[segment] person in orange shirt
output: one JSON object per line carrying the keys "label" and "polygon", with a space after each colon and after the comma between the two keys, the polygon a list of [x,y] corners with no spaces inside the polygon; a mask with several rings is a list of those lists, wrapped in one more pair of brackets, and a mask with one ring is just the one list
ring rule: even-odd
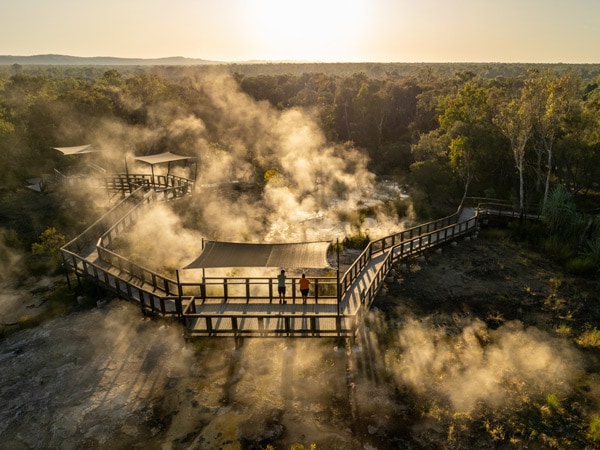
{"label": "person in orange shirt", "polygon": [[310,280],[306,277],[304,273],[303,272],[301,279],[299,280],[300,290],[300,291],[302,295],[303,303],[306,303],[308,294],[309,292]]}

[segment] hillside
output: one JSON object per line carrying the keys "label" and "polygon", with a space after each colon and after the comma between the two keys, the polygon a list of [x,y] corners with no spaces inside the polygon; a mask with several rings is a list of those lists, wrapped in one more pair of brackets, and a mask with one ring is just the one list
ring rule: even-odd
{"label": "hillside", "polygon": [[180,56],[148,59],[144,58],[95,57],[82,57],[54,54],[47,54],[45,55],[17,56],[7,55],[0,55],[0,65],[11,65],[15,64],[26,65],[105,65],[109,66],[124,65],[142,65],[146,66],[159,65],[172,65],[183,66],[213,64],[220,64],[220,62],[194,58],[178,57]]}

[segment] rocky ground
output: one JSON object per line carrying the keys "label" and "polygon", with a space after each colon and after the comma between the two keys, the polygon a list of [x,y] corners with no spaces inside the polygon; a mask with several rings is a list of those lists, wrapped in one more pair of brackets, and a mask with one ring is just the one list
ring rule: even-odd
{"label": "rocky ground", "polygon": [[0,342],[0,447],[13,449],[74,448],[215,449],[288,449],[295,443],[325,449],[469,448],[595,448],[600,440],[600,369],[597,346],[600,342],[597,281],[572,278],[536,252],[513,243],[500,232],[481,232],[479,239],[448,247],[397,266],[398,278],[390,280],[369,314],[356,342],[325,340],[248,339],[237,349],[229,339],[185,341],[180,323],[142,316],[137,306],[112,298],[100,309],[89,303],[34,325],[21,317],[43,315],[53,302],[47,299],[64,281],[57,277],[34,286],[6,285],[1,298],[5,336]]}

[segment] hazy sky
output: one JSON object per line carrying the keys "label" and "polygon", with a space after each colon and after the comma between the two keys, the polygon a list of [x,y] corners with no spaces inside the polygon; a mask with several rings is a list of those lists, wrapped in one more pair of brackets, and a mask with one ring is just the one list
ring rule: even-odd
{"label": "hazy sky", "polygon": [[268,0],[0,0],[0,55],[66,54],[76,56],[156,57],[181,56],[223,61],[269,60],[289,60],[401,62],[535,62],[600,63],[600,0]]}

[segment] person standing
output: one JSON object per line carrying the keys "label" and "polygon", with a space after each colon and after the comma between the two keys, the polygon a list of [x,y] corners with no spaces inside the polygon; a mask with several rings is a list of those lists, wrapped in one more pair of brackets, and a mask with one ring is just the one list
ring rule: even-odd
{"label": "person standing", "polygon": [[286,283],[285,285],[286,279],[285,270],[282,269],[280,273],[277,277],[278,283],[279,303],[286,303],[285,297],[286,289]]}
{"label": "person standing", "polygon": [[304,273],[303,273],[300,280],[299,281],[300,287],[300,291],[302,295],[303,303],[306,303],[309,291],[310,281],[308,278],[307,279]]}

